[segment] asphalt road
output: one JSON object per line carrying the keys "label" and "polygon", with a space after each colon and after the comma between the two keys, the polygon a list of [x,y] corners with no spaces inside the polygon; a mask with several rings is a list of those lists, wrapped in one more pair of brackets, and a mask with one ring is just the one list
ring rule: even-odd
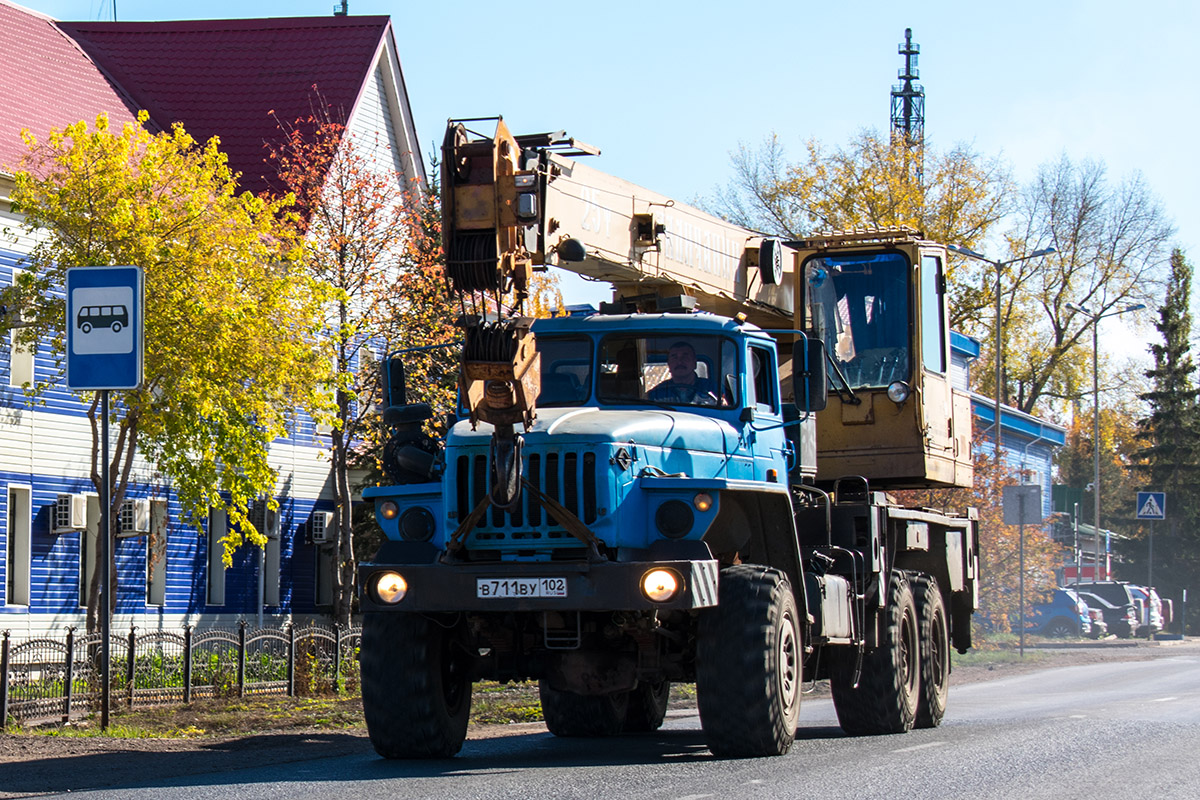
{"label": "asphalt road", "polygon": [[1020,798],[1166,800],[1200,797],[1200,655],[1182,655],[1149,661],[1108,663],[1053,669],[1008,678],[953,687],[946,719],[941,728],[888,737],[846,738],[839,729],[829,699],[805,701],[798,739],[788,756],[770,759],[716,760],[707,752],[695,712],[674,712],[658,734],[612,739],[558,739],[543,731],[467,742],[460,757],[443,762],[387,762],[370,753],[177,779],[149,774],[138,786],[70,794],[75,798],[192,798],[208,800],[367,798],[636,798],[695,800],[702,798],[939,798]]}

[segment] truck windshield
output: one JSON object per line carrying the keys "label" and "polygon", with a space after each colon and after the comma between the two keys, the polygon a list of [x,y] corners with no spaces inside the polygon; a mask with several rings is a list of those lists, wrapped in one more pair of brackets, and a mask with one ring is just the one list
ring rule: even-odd
{"label": "truck windshield", "polygon": [[597,392],[600,402],[644,402],[721,407],[731,407],[739,404],[738,386],[737,351],[733,341],[720,336],[676,333],[652,336],[623,334],[606,337],[600,344]]}
{"label": "truck windshield", "polygon": [[805,325],[824,341],[827,351],[853,388],[886,386],[894,381],[910,379],[910,328],[909,263],[902,254],[892,253],[856,254],[809,258],[805,264]]}
{"label": "truck windshield", "polygon": [[567,336],[551,337],[538,335],[536,339],[536,347],[540,355],[541,390],[537,399],[537,406],[581,406],[588,400],[591,391],[592,359],[592,339],[582,336]]}

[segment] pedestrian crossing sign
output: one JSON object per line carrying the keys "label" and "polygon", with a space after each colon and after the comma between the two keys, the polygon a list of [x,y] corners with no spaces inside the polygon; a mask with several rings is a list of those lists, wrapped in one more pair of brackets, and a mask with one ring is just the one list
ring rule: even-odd
{"label": "pedestrian crossing sign", "polygon": [[1166,505],[1164,492],[1138,492],[1136,504],[1136,518],[1140,520],[1165,520],[1165,509]]}

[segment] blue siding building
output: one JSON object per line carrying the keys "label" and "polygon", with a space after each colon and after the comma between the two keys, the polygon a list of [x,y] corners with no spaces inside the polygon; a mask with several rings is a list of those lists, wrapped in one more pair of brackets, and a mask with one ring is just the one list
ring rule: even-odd
{"label": "blue siding building", "polygon": [[[283,138],[277,126],[313,114],[313,89],[344,117],[347,134],[368,147],[376,166],[408,187],[425,184],[425,175],[389,18],[346,17],[140,23],[63,23],[0,1],[0,44],[9,55],[9,68],[0,74],[0,93],[11,106],[0,118],[0,165],[18,164],[24,148],[18,130],[26,126],[42,140],[48,131],[107,112],[114,127],[134,119],[139,108],[150,112],[150,126],[165,130],[177,119],[201,141],[218,134],[232,166],[250,191],[266,189],[263,142]],[[272,444],[270,458],[277,473],[277,512],[268,513],[262,500],[251,511],[257,527],[270,533],[266,548],[241,548],[228,568],[222,564],[220,539],[228,529],[224,509],[214,509],[198,526],[184,517],[174,490],[144,459],[136,458],[115,552],[118,587],[114,629],[223,625],[270,616],[269,624],[326,611],[332,599],[332,553],[327,543],[334,508],[327,439],[309,420],[299,415],[289,436]],[[25,391],[32,382],[56,379],[57,366],[45,347],[33,354],[14,344],[12,313],[0,317],[0,629],[25,638],[84,624],[88,579],[96,572],[100,504],[91,480],[92,438],[86,404],[59,383],[32,400]],[[0,291],[12,284],[35,242],[10,202],[14,176],[0,170]]]}
{"label": "blue siding building", "polygon": [[[1025,482],[1042,486],[1043,517],[1047,517],[1053,512],[1052,497],[1053,457],[1056,449],[1065,445],[1067,429],[1002,404],[1000,417],[1001,447],[1004,462],[1012,471],[1023,473]],[[976,444],[986,453],[993,454],[995,445],[996,411],[995,400],[971,391],[972,414],[975,431],[984,435],[976,437]],[[956,388],[969,391],[969,365],[980,355],[980,343],[973,338],[959,333],[951,333],[953,380]]]}

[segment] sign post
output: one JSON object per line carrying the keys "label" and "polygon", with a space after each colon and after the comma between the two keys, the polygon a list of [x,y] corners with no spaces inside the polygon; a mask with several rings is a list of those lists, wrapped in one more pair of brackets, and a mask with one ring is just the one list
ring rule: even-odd
{"label": "sign post", "polygon": [[1149,520],[1148,557],[1148,565],[1147,586],[1153,587],[1153,555],[1154,521],[1165,519],[1166,505],[1166,492],[1158,492],[1146,491],[1137,493],[1136,508],[1136,519],[1141,520]]}
{"label": "sign post", "polygon": [[1018,524],[1019,529],[1019,654],[1023,657],[1025,634],[1025,597],[1024,586],[1025,568],[1024,527],[1025,523],[1038,524],[1043,522],[1042,513],[1041,486],[1034,484],[1004,486],[1002,490],[1003,520],[1006,525]]}
{"label": "sign post", "polygon": [[102,637],[101,658],[101,730],[107,730],[111,700],[110,647],[111,612],[115,594],[111,590],[111,484],[109,458],[109,391],[136,389],[142,383],[144,330],[144,276],[141,268],[129,266],[112,267],[75,267],[66,270],[66,388],[76,391],[99,391],[101,403],[101,473],[99,534],[101,574],[99,605]]}

